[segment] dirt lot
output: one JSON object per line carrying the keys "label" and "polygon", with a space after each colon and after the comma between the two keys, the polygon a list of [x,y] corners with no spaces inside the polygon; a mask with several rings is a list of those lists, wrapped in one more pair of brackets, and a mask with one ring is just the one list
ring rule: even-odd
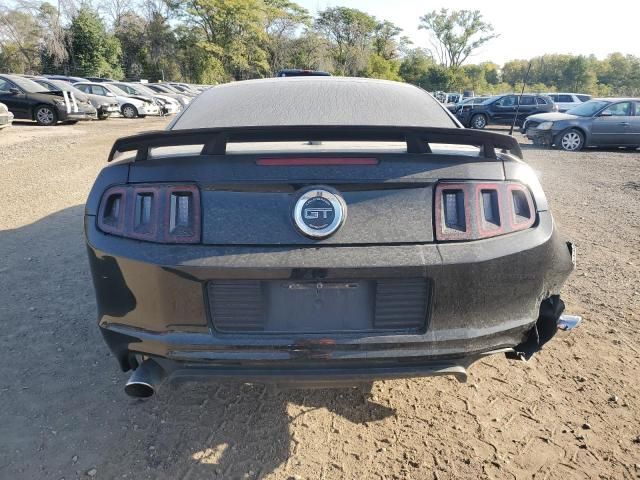
{"label": "dirt lot", "polygon": [[548,479],[613,479],[640,478],[640,152],[596,151],[575,154],[527,148],[526,156],[539,172],[561,229],[578,244],[578,268],[563,292],[570,311],[584,315],[585,325],[571,335],[555,340],[526,365],[495,356],[472,367],[467,385],[448,378],[377,382],[369,399],[350,391],[273,391],[259,387],[191,385],[165,390],[147,403],[126,398],[122,388],[126,378],[104,345],[95,324],[95,307],[82,236],[82,214],[85,197],[115,137],[146,129],[162,128],[165,120],[115,120],[49,128],[17,124],[0,135],[0,479],[122,478],[137,479],[265,478],[270,479],[366,479],[370,478],[429,479],[525,478]]}

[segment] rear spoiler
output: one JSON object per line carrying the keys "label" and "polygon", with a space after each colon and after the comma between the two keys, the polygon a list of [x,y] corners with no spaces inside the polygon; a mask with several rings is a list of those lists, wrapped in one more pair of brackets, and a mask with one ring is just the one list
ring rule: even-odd
{"label": "rear spoiler", "polygon": [[404,127],[398,126],[259,126],[152,131],[118,139],[114,144],[108,158],[109,163],[117,154],[136,150],[135,162],[149,159],[149,148],[203,144],[201,155],[225,155],[227,143],[285,141],[401,141],[407,143],[407,152],[413,154],[430,153],[429,143],[477,146],[486,158],[497,159],[496,148],[523,158],[519,143],[513,137],[497,133],[460,128]]}

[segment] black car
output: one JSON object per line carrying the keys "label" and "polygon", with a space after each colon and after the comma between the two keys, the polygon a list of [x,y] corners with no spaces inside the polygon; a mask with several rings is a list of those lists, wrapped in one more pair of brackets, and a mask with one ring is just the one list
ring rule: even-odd
{"label": "black car", "polygon": [[632,149],[640,148],[640,98],[604,98],[590,100],[575,107],[564,113],[552,113],[535,115],[527,118],[523,127],[527,137],[536,144],[549,146],[553,145],[568,151],[578,151],[585,147],[626,147]]}
{"label": "black car", "polygon": [[309,76],[331,76],[331,74],[327,72],[318,70],[298,69],[284,69],[277,72],[277,77],[286,77]]}
{"label": "black car", "polygon": [[[578,324],[563,316],[559,290],[574,266],[573,248],[557,231],[544,194],[533,170],[523,160],[518,142],[510,136],[464,129],[431,95],[412,85],[378,80],[331,77],[239,81],[207,89],[173,120],[166,131],[144,133],[116,140],[109,157],[111,164],[100,172],[85,206],[85,231],[102,335],[124,371],[134,370],[124,391],[138,397],[150,396],[163,379],[232,379],[245,382],[358,383],[365,380],[432,375],[453,375],[464,381],[469,365],[488,354],[507,353],[513,357],[528,358],[560,329]],[[324,142],[309,146],[308,138]]]}
{"label": "black car", "polygon": [[510,94],[491,97],[480,104],[464,106],[456,112],[456,116],[465,127],[476,129],[482,129],[491,124],[500,125],[511,125],[516,117],[516,125],[521,126],[527,117],[534,114],[556,111],[556,108],[551,98],[545,95],[529,94],[522,95]]}
{"label": "black car", "polygon": [[13,112],[15,119],[34,120],[40,125],[47,126],[55,125],[59,121],[69,123],[74,123],[80,120],[89,120],[97,118],[97,111],[89,102],[78,102],[65,91],[52,91],[27,78],[16,75],[0,75],[0,102],[4,103]]}

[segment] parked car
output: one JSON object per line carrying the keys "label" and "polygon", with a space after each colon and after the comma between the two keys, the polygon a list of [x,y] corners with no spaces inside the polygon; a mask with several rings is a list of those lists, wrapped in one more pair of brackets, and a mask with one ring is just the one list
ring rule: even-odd
{"label": "parked car", "polygon": [[149,89],[144,85],[135,83],[119,82],[108,82],[107,85],[113,85],[130,95],[138,98],[142,98],[154,101],[158,106],[160,108],[163,115],[172,115],[178,113],[181,108],[180,103],[176,100],[168,96],[157,93]]}
{"label": "parked car", "polygon": [[44,77],[50,79],[61,80],[70,83],[84,82],[88,81],[87,79],[79,77],[72,76],[56,75],[46,75],[45,73]]}
{"label": "parked car", "polygon": [[277,77],[282,77],[305,76],[331,76],[331,74],[327,72],[318,70],[302,69],[283,69],[277,72]]}
{"label": "parked car", "polygon": [[164,95],[173,98],[178,101],[183,108],[191,102],[192,97],[182,94],[175,90],[164,84],[145,84],[146,87],[158,94]]}
{"label": "parked car", "polygon": [[[408,84],[368,79],[310,77],[238,81],[204,91],[164,131],[143,133],[116,140],[108,160],[119,159],[101,171],[86,202],[84,224],[102,336],[124,370],[134,370],[124,391],[136,397],[150,397],[165,377],[304,384],[308,381],[356,383],[374,379],[451,374],[463,380],[471,363],[495,352],[528,359],[560,329],[576,325],[580,319],[564,317],[559,290],[573,268],[572,245],[560,237],[534,170],[523,161],[518,141],[503,134],[463,129],[427,92]],[[304,141],[311,138],[323,141],[322,151]]]}
{"label": "parked car", "polygon": [[176,82],[172,82],[168,84],[179,92],[183,94],[188,95],[192,97],[198,96],[200,92],[192,89],[191,87],[185,84],[175,83]]}
{"label": "parked car", "polygon": [[454,103],[446,105],[446,108],[454,114],[460,109],[466,105],[476,105],[481,103],[490,98],[485,96],[483,97],[468,97],[461,99],[458,103]]}
{"label": "parked car", "polygon": [[590,100],[564,113],[553,113],[534,115],[528,118],[525,123],[526,136],[536,144],[545,145],[553,145],[568,151],[578,151],[585,147],[605,146],[616,147],[621,146],[635,149],[640,146],[640,98],[607,98]]}
{"label": "parked car", "polygon": [[90,103],[97,110],[97,118],[100,120],[106,120],[110,115],[119,113],[119,109],[118,104],[115,100],[115,95],[110,98],[105,98],[105,96],[88,93],[83,92],[71,84],[62,80],[50,79],[42,77],[34,77],[32,80],[51,91],[61,90],[71,92],[77,100],[81,102]]}
{"label": "parked car", "polygon": [[6,105],[0,102],[0,130],[5,128],[11,126],[14,117],[12,113],[8,109]]}
{"label": "parked car", "polygon": [[43,126],[52,126],[58,122],[75,123],[81,120],[89,120],[97,118],[97,111],[91,104],[80,102],[74,102],[64,91],[51,91],[31,80],[18,75],[2,74],[0,78],[0,102],[4,103],[12,111],[15,119],[33,120]]}
{"label": "parked car", "polygon": [[86,77],[85,81],[86,80],[92,82],[98,83],[107,82],[112,82],[116,80],[110,78],[94,77]]}
{"label": "parked car", "polygon": [[451,92],[446,94],[447,95],[446,102],[444,103],[451,104],[455,104],[462,100],[463,97],[462,94],[455,92]]}
{"label": "parked car", "polygon": [[563,93],[549,93],[545,95],[550,97],[554,102],[557,106],[559,112],[564,112],[572,108],[592,99],[592,96],[587,94]]}
{"label": "parked car", "polygon": [[482,129],[491,124],[500,125],[511,125],[516,117],[516,125],[521,126],[526,118],[531,115],[539,113],[556,111],[557,109],[552,99],[545,95],[533,94],[526,94],[522,95],[519,107],[518,106],[520,95],[514,94],[500,95],[494,96],[477,105],[467,105],[457,111],[456,116],[465,127],[476,129]]}
{"label": "parked car", "polygon": [[113,94],[119,106],[121,114],[126,118],[143,118],[148,115],[160,115],[160,109],[156,103],[148,99],[133,97],[114,86],[106,83],[84,82],[74,84],[75,87],[84,92],[105,96],[109,93]]}

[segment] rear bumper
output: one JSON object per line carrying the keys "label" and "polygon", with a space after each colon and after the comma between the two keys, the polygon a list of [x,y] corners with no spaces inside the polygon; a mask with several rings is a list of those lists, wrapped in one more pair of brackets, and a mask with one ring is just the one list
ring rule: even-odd
{"label": "rear bumper", "polygon": [[[313,376],[320,377],[369,375],[373,378],[391,378],[420,375],[434,375],[441,371],[463,376],[466,366],[486,353],[511,348],[523,342],[538,318],[541,301],[558,290],[573,268],[571,251],[555,231],[551,214],[540,211],[537,228],[502,237],[464,243],[389,246],[301,248],[279,247],[230,247],[152,244],[105,235],[96,229],[94,216],[85,216],[85,223],[91,268],[97,297],[99,322],[105,340],[125,371],[135,366],[134,353],[170,362],[169,371],[183,372],[178,375],[250,377],[254,375]],[[304,279],[389,278],[425,277],[433,288],[426,327],[416,332],[288,333],[223,333],[216,331],[210,318],[206,289],[207,282],[219,279]]]}

